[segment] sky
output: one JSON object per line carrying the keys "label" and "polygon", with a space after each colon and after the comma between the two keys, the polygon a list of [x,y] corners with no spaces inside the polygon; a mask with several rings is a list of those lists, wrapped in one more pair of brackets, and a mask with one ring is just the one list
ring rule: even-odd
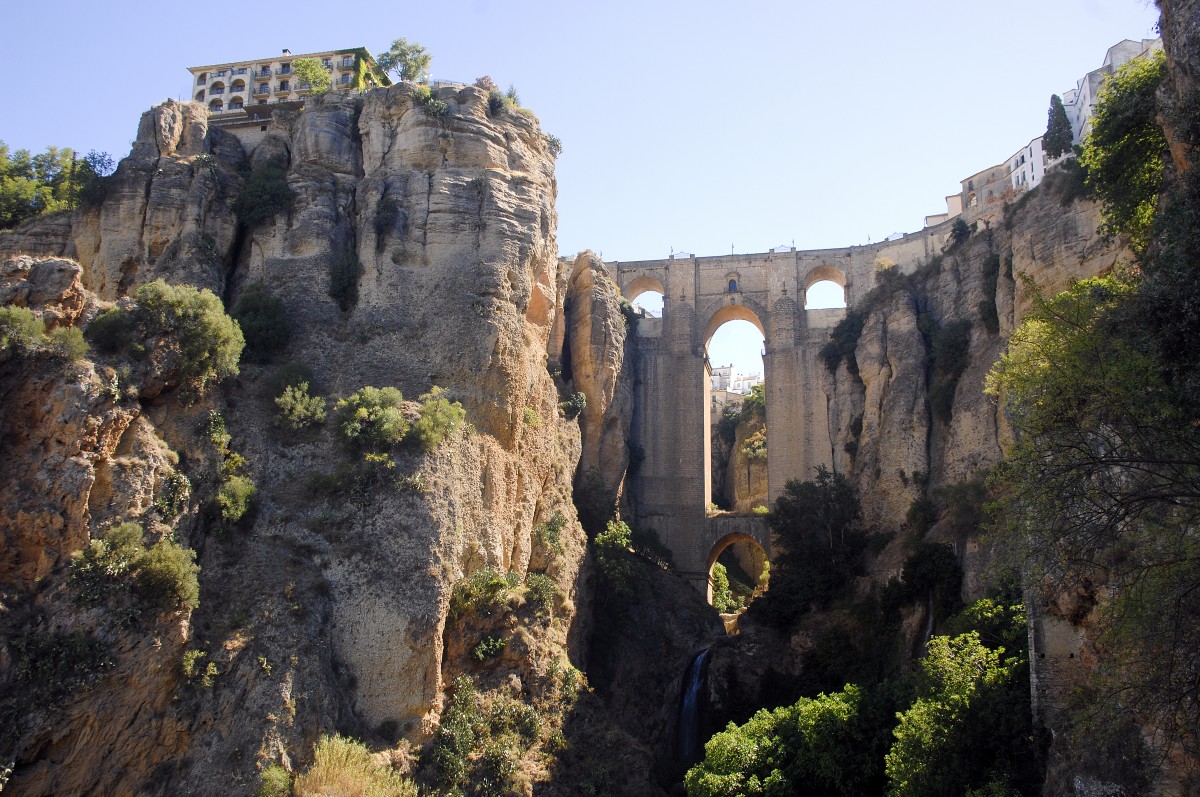
{"label": "sky", "polygon": [[36,152],[52,145],[127,155],[142,111],[165,99],[190,97],[190,66],[269,57],[287,47],[295,53],[362,46],[378,54],[399,36],[421,43],[433,55],[433,77],[470,83],[482,74],[517,90],[521,100],[564,145],[557,166],[559,251],[566,256],[590,248],[608,261],[663,258],[673,251],[705,255],[765,251],[781,244],[807,249],[861,244],[921,228],[924,216],[945,211],[945,195],[960,190],[958,181],[1006,158],[1045,130],[1049,99],[1101,64],[1106,49],[1119,40],[1156,37],[1157,11],[1149,0],[1016,0],[988,3],[953,0],[832,2],[669,0],[483,0],[341,4],[289,0],[275,5],[65,0],[6,4],[0,36],[11,77],[0,83],[0,141]]}

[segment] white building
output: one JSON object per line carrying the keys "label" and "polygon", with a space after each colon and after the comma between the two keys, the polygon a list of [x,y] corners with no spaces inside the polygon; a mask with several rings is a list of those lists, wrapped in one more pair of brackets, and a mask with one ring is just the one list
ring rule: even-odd
{"label": "white building", "polygon": [[390,81],[364,47],[295,55],[285,48],[280,56],[236,61],[188,68],[192,76],[191,100],[204,103],[213,115],[245,111],[248,107],[299,101],[310,93],[310,86],[295,79],[292,66],[295,61],[301,59],[318,60],[330,73],[332,90],[347,90],[364,85],[389,85]]}
{"label": "white building", "polygon": [[1124,64],[1134,59],[1162,49],[1162,43],[1160,38],[1136,41],[1126,39],[1110,47],[1106,54],[1101,67],[1088,73],[1077,81],[1075,88],[1067,91],[1061,96],[1071,126],[1074,145],[1080,143],[1090,128],[1090,122],[1100,88],[1105,79]]}
{"label": "white building", "polygon": [[710,377],[710,387],[713,392],[724,391],[730,390],[730,386],[735,376],[732,364],[723,366],[712,367]]}
{"label": "white building", "polygon": [[1043,136],[1038,136],[1011,156],[1007,162],[1011,186],[1017,192],[1028,190],[1036,186],[1044,176],[1048,165],[1046,156],[1043,149]]}

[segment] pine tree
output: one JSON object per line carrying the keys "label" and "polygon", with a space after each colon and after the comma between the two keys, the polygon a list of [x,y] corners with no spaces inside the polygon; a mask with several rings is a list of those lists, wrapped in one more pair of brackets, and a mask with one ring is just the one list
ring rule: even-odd
{"label": "pine tree", "polygon": [[1051,102],[1048,114],[1048,125],[1043,141],[1043,146],[1047,155],[1052,158],[1056,158],[1071,150],[1073,139],[1071,127],[1061,99],[1057,94],[1051,96]]}

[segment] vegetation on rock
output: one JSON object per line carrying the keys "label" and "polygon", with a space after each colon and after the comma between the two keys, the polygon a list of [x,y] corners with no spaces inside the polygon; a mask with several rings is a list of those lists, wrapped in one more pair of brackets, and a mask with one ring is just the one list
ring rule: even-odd
{"label": "vegetation on rock", "polygon": [[0,140],[0,230],[6,230],[37,216],[94,204],[102,199],[107,187],[106,177],[113,171],[112,158],[106,153],[90,152],[82,158],[69,148],[48,147],[45,153],[33,156],[26,150],[12,151]]}
{"label": "vegetation on rock", "polygon": [[276,157],[265,161],[254,167],[233,204],[232,208],[239,220],[248,225],[252,225],[273,217],[291,208],[294,197],[294,193],[287,183],[287,165],[282,157]]}
{"label": "vegetation on rock", "polygon": [[1046,153],[1050,158],[1057,158],[1071,150],[1073,137],[1069,120],[1066,113],[1065,108],[1059,95],[1055,94],[1051,96],[1046,131],[1043,138],[1043,146]]}
{"label": "vegetation on rock", "polygon": [[238,323],[245,340],[243,357],[246,361],[258,363],[268,362],[288,345],[291,335],[291,329],[283,301],[270,293],[259,283],[254,283],[246,288],[232,308],[230,314]]}
{"label": "vegetation on rock", "polygon": [[400,38],[393,41],[388,51],[379,55],[377,59],[378,66],[386,73],[392,71],[401,81],[413,81],[427,77],[431,61],[431,56],[422,45]]}

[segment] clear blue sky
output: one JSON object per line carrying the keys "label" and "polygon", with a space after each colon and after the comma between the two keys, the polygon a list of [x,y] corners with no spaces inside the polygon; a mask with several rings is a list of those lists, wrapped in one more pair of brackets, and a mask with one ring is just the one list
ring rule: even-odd
{"label": "clear blue sky", "polygon": [[[701,255],[763,251],[782,243],[807,248],[858,244],[921,227],[923,216],[941,211],[960,179],[1003,160],[1045,129],[1048,99],[1100,64],[1106,49],[1120,39],[1154,37],[1157,11],[1149,0],[1015,0],[987,3],[940,0],[842,3],[784,2],[493,0],[337,4],[289,0],[273,3],[65,2],[8,2],[0,35],[11,77],[0,83],[0,141],[39,152],[48,144],[127,155],[141,111],[168,97],[189,97],[188,66],[268,56],[286,47],[297,53],[356,46],[382,52],[397,36],[420,42],[433,54],[433,76],[469,82],[483,73],[518,89],[521,99],[564,144],[557,171],[560,252],[592,248],[609,260],[657,259],[679,249]],[[94,94],[84,99],[75,87],[86,85]]]}

